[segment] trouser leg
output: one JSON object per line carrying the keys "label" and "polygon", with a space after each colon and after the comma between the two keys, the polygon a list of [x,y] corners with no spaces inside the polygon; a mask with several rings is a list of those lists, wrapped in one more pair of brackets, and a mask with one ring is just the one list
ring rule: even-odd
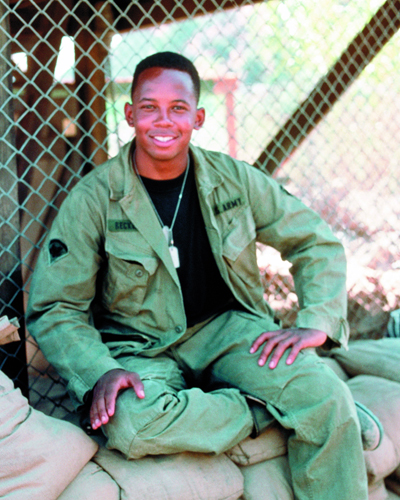
{"label": "trouser leg", "polygon": [[120,450],[128,458],[135,459],[146,455],[167,454],[188,451],[219,454],[232,447],[250,434],[253,428],[253,420],[245,399],[237,389],[222,389],[206,393],[198,388],[188,388],[176,361],[165,355],[160,355],[155,358],[133,357],[125,357],[118,359],[126,369],[140,374],[144,385],[145,399],[138,399],[132,389],[127,389],[118,395],[115,415],[104,428],[109,448]]}
{"label": "trouser leg", "polygon": [[[231,311],[215,320],[178,348],[178,354],[193,371],[200,373],[208,363],[209,369],[203,372],[209,383],[224,383],[239,388],[243,392],[265,401],[267,408],[284,427],[292,430],[288,443],[288,454],[296,500],[367,500],[367,483],[358,418],[351,395],[346,385],[312,352],[302,351],[293,365],[286,365],[284,358],[273,371],[266,365],[260,368],[257,363],[258,355],[249,353],[250,345],[261,332],[277,328],[270,320],[259,320],[245,313]],[[203,354],[205,345],[209,353]]]}

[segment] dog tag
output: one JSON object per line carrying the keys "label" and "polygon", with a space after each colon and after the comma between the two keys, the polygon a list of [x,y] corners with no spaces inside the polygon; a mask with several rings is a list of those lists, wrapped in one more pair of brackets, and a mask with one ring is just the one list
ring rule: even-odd
{"label": "dog tag", "polygon": [[164,225],[162,229],[164,235],[168,245],[170,245],[171,241],[171,233],[170,228],[166,225]]}
{"label": "dog tag", "polygon": [[169,249],[173,264],[175,268],[179,268],[180,266],[179,255],[177,247],[173,245],[169,246]]}

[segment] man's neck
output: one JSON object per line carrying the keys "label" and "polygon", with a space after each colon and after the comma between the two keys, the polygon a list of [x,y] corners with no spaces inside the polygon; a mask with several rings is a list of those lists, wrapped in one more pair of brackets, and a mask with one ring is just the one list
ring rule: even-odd
{"label": "man's neck", "polygon": [[137,171],[141,176],[155,180],[170,180],[178,177],[186,170],[188,159],[188,153],[180,155],[172,159],[161,160],[152,158],[142,154],[140,150],[135,150],[133,153]]}

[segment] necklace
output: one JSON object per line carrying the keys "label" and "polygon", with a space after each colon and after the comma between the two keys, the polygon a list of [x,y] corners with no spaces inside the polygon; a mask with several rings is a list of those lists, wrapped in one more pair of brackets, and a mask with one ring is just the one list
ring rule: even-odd
{"label": "necklace", "polygon": [[162,228],[163,233],[165,237],[172,260],[173,264],[175,268],[180,268],[179,253],[177,248],[174,244],[173,235],[173,229],[177,216],[183,195],[184,190],[188,174],[190,162],[188,154],[187,165],[184,178],[179,196],[173,217],[170,227],[164,224],[149,194],[145,186],[141,176],[138,171],[136,161],[136,156],[134,152],[133,157],[133,161],[134,169],[138,177],[140,182],[150,201],[154,211],[159,221]]}

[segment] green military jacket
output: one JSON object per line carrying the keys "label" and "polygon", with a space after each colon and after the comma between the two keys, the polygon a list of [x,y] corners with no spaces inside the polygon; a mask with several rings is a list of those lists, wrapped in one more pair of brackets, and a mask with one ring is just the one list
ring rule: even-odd
{"label": "green military jacket", "polygon": [[[132,167],[129,144],[122,148],[120,154],[85,176],[69,194],[50,230],[36,266],[30,292],[27,316],[28,328],[48,360],[68,383],[68,387],[79,403],[101,376],[109,370],[121,367],[116,357],[121,354],[141,354],[155,356],[181,338],[187,328],[180,284],[160,225],[151,204]],[[191,147],[201,209],[213,253],[222,276],[239,302],[250,312],[260,316],[274,314],[263,298],[264,293],[256,258],[256,241],[272,246],[293,264],[291,268],[301,309],[297,319],[297,326],[322,330],[337,344],[347,346],[348,328],[346,320],[346,262],[343,248],[319,216],[282,188],[278,183],[255,168],[222,154]],[[108,344],[102,342],[106,334]]]}

